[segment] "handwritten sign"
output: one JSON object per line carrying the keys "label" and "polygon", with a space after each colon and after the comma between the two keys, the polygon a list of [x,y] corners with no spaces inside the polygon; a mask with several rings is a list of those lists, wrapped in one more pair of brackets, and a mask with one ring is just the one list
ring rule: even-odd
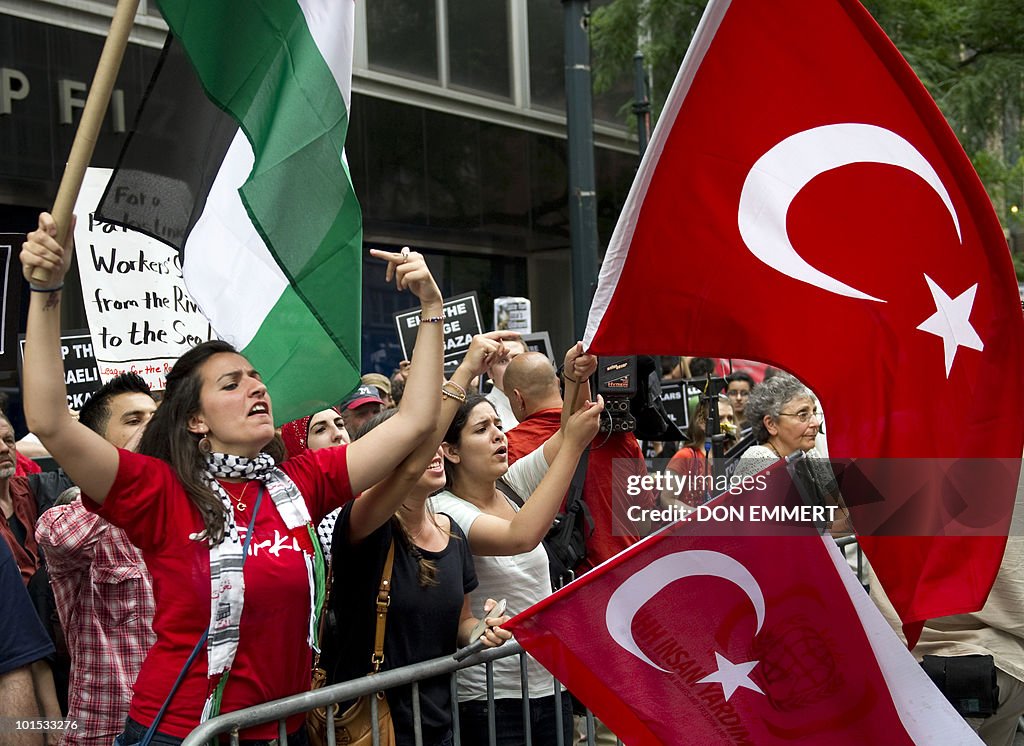
{"label": "handwritten sign", "polygon": [[[101,385],[97,362],[93,352],[93,343],[88,330],[73,330],[61,336],[61,350],[67,394],[67,404],[70,409],[79,410],[84,404]],[[19,371],[23,371],[25,335],[19,335],[19,356],[18,363]]]}
{"label": "handwritten sign", "polygon": [[[101,221],[93,213],[111,174],[110,169],[89,168],[75,210],[78,220],[75,232],[76,251],[84,301],[98,368],[104,383],[122,372],[137,372],[155,390],[165,389],[165,377],[178,357],[193,346],[214,337],[211,327],[185,288],[181,268],[181,260],[176,250],[143,234]],[[136,200],[155,202],[161,198],[153,193],[124,196]]]}
{"label": "handwritten sign", "polygon": [[[469,348],[473,336],[482,332],[479,308],[476,293],[472,292],[444,301],[443,308],[445,342],[444,353],[444,362],[447,367],[461,360]],[[415,308],[394,315],[404,358],[410,361],[420,321],[421,309]]]}

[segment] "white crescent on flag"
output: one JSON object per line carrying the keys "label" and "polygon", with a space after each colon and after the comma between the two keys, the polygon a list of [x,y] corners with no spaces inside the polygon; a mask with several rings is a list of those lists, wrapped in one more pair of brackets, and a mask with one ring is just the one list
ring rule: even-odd
{"label": "white crescent on flag", "polygon": [[656,560],[636,573],[620,585],[611,596],[607,605],[605,619],[608,630],[613,640],[626,650],[649,665],[666,673],[670,672],[654,663],[637,645],[632,632],[632,622],[640,608],[669,584],[680,579],[698,576],[718,577],[731,582],[738,586],[750,600],[755,610],[757,623],[756,631],[760,631],[764,623],[765,613],[765,600],[758,582],[746,567],[734,559],[720,552],[700,550],[693,550],[670,554]]}
{"label": "white crescent on flag", "polygon": [[786,223],[789,206],[799,193],[812,179],[830,170],[857,163],[879,163],[903,168],[920,176],[939,196],[951,215],[958,237],[962,241],[959,221],[949,194],[935,170],[923,155],[903,137],[883,127],[858,123],[839,123],[804,130],[784,139],[771,148],[754,163],[746,177],[739,199],[738,223],[741,236],[752,254],[767,265],[792,278],[837,294],[857,299],[881,302],[886,301],[862,292],[815,268],[799,255],[790,240]]}

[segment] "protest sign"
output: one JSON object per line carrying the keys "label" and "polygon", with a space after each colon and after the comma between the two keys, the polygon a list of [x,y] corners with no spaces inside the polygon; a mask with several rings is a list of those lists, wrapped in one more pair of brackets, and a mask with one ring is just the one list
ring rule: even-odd
{"label": "protest sign", "polygon": [[494,298],[494,316],[495,330],[501,331],[503,330],[518,331],[525,334],[532,332],[531,307],[531,301],[524,297],[505,297]]}
{"label": "protest sign", "polygon": [[14,343],[17,335],[22,281],[18,259],[20,248],[25,239],[25,234],[9,233],[0,233],[0,287],[3,293],[2,307],[0,307],[0,369],[12,371],[16,369],[17,361]]}
{"label": "protest sign", "polygon": [[[88,330],[72,330],[61,336],[61,350],[67,394],[68,407],[77,411],[101,385],[101,381],[94,352],[94,346]],[[19,376],[23,382],[24,343],[25,335],[18,335],[18,364]]]}
{"label": "protest sign", "polygon": [[527,351],[532,352],[540,352],[544,354],[556,365],[556,362],[552,345],[548,331],[542,331],[540,332],[522,334],[522,339]]}
{"label": "protest sign", "polygon": [[661,381],[661,399],[667,414],[679,430],[685,432],[689,425],[689,414],[688,399],[691,392],[699,393],[699,391],[688,387],[684,397],[684,381]]}
{"label": "protest sign", "polygon": [[[469,347],[473,336],[482,332],[482,328],[477,297],[474,291],[445,301],[443,307],[445,343],[444,354],[444,362],[447,367],[463,358]],[[420,323],[421,309],[415,308],[394,315],[404,359],[411,360],[416,334]]]}
{"label": "protest sign", "polygon": [[[78,217],[75,239],[83,296],[97,364],[103,381],[125,372],[137,372],[155,391],[165,388],[165,376],[179,356],[196,344],[214,337],[210,325],[186,290],[182,276],[180,258],[176,250],[143,234],[98,220],[93,213],[110,177],[110,169],[89,168],[75,210]],[[158,194],[132,193],[117,196],[120,200],[157,204],[161,198]]]}

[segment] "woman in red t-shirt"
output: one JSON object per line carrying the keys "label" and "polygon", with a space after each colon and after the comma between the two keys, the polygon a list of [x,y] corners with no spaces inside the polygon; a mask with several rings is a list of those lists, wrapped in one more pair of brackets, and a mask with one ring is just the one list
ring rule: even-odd
{"label": "woman in red t-shirt", "polygon": [[[313,620],[322,604],[323,564],[312,540],[312,528],[323,516],[390,474],[435,427],[440,396],[443,335],[441,295],[420,254],[371,251],[388,263],[386,279],[418,296],[423,309],[405,401],[396,415],[359,442],[308,453],[278,464],[268,452],[276,443],[270,397],[258,371],[227,342],[204,342],[183,355],[168,374],[163,402],[148,425],[137,454],[119,449],[72,418],[67,410],[60,345],[60,300],[67,263],[53,218],[44,212],[21,252],[23,268],[31,288],[25,351],[25,411],[30,428],[82,491],[87,506],[123,529],[142,551],[154,582],[156,640],[136,681],[124,741],[136,742],[152,723],[189,656],[208,629],[209,639],[184,677],[157,729],[165,744],[183,738],[212,710],[231,711],[309,689]],[[242,740],[277,738],[276,722],[242,731]],[[302,743],[302,714],[288,719],[287,728]],[[390,514],[398,508],[401,496],[392,496],[376,508]],[[38,267],[51,273],[39,286],[30,277]],[[253,528],[247,557],[242,554],[249,525]]]}

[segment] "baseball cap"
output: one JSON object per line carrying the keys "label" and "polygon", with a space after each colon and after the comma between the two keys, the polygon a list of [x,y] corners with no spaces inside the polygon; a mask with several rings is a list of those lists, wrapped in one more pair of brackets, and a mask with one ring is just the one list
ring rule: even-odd
{"label": "baseball cap", "polygon": [[389,378],[379,373],[366,373],[361,378],[361,383],[374,386],[387,395],[391,395],[391,382]]}
{"label": "baseball cap", "polygon": [[375,386],[363,384],[356,388],[343,402],[341,406],[342,409],[351,410],[368,403],[377,403],[385,406],[385,403],[379,394],[378,390]]}

